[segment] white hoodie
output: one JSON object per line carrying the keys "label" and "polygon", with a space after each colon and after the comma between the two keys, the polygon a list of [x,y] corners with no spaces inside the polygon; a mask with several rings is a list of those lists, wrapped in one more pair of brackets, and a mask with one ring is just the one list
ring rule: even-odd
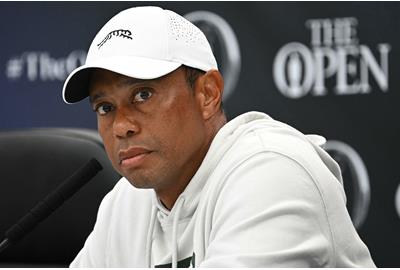
{"label": "white hoodie", "polygon": [[97,221],[83,248],[72,263],[70,267],[129,267],[180,266],[211,267],[374,267],[369,251],[356,232],[345,206],[346,200],[339,168],[335,161],[308,137],[291,127],[275,120],[262,113],[250,112],[233,119],[218,132],[203,162],[185,190],[178,198],[171,211],[162,206],[152,189],[135,189],[124,177],[103,200],[99,209]]}

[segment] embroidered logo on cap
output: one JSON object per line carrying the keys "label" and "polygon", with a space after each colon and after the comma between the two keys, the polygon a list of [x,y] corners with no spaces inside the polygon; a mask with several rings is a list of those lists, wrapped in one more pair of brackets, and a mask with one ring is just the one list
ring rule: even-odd
{"label": "embroidered logo on cap", "polygon": [[114,36],[119,37],[131,39],[133,38],[131,36],[132,34],[130,30],[126,30],[120,29],[119,30],[115,30],[110,32],[99,44],[97,44],[99,50],[108,40],[109,40]]}

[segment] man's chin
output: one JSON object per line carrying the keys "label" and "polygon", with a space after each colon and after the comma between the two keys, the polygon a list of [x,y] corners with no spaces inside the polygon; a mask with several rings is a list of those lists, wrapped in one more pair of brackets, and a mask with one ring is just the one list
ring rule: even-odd
{"label": "man's chin", "polygon": [[151,182],[151,181],[146,180],[138,177],[124,176],[128,181],[130,184],[136,188],[141,189],[147,189],[154,188]]}

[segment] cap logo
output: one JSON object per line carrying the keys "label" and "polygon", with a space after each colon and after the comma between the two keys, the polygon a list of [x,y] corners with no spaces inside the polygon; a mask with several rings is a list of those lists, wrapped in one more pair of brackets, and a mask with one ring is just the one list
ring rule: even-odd
{"label": "cap logo", "polygon": [[99,44],[97,44],[99,50],[108,40],[109,40],[114,36],[119,37],[131,39],[133,38],[131,36],[132,34],[130,30],[126,30],[120,29],[119,30],[115,30],[110,32]]}

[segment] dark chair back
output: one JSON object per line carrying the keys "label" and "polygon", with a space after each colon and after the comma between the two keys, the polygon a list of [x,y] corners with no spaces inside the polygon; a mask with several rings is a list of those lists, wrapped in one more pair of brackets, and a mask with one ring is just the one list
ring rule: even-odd
{"label": "dark chair back", "polygon": [[83,129],[46,128],[14,131],[0,132],[0,239],[4,237],[4,232],[42,199],[75,171],[93,157],[101,163],[104,168],[93,179],[67,201],[55,212],[17,243],[11,246],[0,255],[0,266],[34,267],[39,266],[67,266],[82,247],[86,238],[91,231],[95,222],[99,204],[106,193],[113,187],[120,177],[113,169],[107,157],[101,140],[96,131]]}

